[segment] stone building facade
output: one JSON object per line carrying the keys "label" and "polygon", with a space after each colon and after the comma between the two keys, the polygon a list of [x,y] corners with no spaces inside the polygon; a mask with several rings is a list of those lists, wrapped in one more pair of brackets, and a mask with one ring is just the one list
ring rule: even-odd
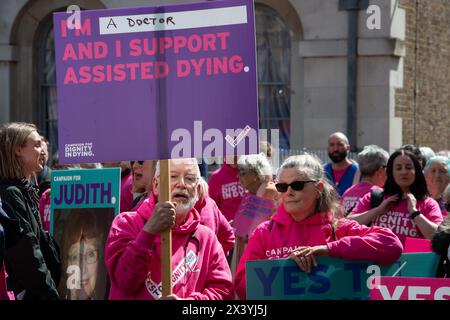
{"label": "stone building facade", "polygon": [[416,144],[430,147],[434,150],[450,149],[450,2],[446,0],[400,0],[400,6],[406,10],[406,35],[405,40],[406,54],[404,60],[404,86],[396,92],[396,115],[403,120],[403,142]]}
{"label": "stone building facade", "polygon": [[[270,129],[280,129],[283,148],[300,149],[324,149],[328,135],[335,131],[347,132],[349,120],[347,109],[349,14],[343,7],[361,3],[371,6],[373,11],[359,10],[357,14],[356,34],[357,44],[356,110],[350,128],[356,132],[353,147],[359,149],[368,144],[377,144],[390,151],[406,143],[416,143],[437,149],[450,148],[449,56],[450,52],[450,4],[449,0],[255,0],[258,56],[260,127]],[[84,9],[100,9],[189,2],[176,0],[119,0],[2,0],[0,4],[0,123],[11,121],[32,121],[54,142],[56,138],[55,130],[57,121],[51,15],[53,11],[62,10],[74,3]],[[374,16],[378,15],[379,27],[369,28]],[[418,48],[415,52],[416,33]],[[272,78],[265,78],[265,74],[271,74]],[[416,1],[418,8],[416,17]]]}

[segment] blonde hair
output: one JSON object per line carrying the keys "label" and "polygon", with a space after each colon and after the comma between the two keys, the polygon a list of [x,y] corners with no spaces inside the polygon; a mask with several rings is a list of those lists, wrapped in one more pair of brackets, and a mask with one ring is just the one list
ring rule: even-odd
{"label": "blonde hair", "polygon": [[0,127],[0,178],[5,179],[21,179],[25,177],[22,160],[16,155],[17,149],[25,146],[29,135],[37,130],[36,126],[33,124],[21,122],[13,122],[5,124]]}

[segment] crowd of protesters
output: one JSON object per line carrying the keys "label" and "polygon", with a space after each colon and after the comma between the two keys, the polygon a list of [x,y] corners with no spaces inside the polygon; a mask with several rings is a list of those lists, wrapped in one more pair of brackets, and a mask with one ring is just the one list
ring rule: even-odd
{"label": "crowd of protesters", "polygon": [[[364,147],[355,160],[349,158],[350,146],[344,133],[336,132],[329,136],[327,148],[330,162],[325,164],[314,155],[304,154],[289,157],[276,169],[269,164],[271,146],[264,142],[262,154],[226,158],[223,165],[208,178],[195,158],[170,160],[170,201],[158,201],[161,183],[159,161],[137,160],[106,164],[84,164],[70,167],[84,168],[121,167],[120,214],[115,217],[105,241],[104,258],[109,278],[109,299],[246,299],[246,261],[291,258],[303,272],[310,273],[317,264],[316,257],[327,256],[350,260],[371,260],[383,265],[396,262],[404,250],[407,237],[429,239],[431,249],[442,257],[436,277],[448,275],[450,235],[450,166],[449,151],[441,150],[435,153],[430,148],[405,145],[391,153],[374,144]],[[70,169],[55,163],[49,165],[49,143],[31,123],[6,123],[0,129],[0,300],[28,300],[65,299],[58,292],[62,264],[58,245],[50,234],[51,170]],[[270,216],[244,237],[234,235],[235,219],[246,194],[270,202]],[[172,260],[174,271],[173,295],[161,297],[161,231],[172,228]]]}

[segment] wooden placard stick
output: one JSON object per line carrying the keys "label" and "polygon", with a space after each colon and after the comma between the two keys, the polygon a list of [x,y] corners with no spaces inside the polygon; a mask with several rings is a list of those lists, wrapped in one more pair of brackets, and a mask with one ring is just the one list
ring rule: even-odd
{"label": "wooden placard stick", "polygon": [[[172,249],[171,228],[169,228],[161,233],[161,246],[162,268],[162,296],[165,297],[172,294]],[[171,201],[170,184],[170,167],[169,160],[160,160],[160,182],[159,201],[162,202],[167,201]]]}

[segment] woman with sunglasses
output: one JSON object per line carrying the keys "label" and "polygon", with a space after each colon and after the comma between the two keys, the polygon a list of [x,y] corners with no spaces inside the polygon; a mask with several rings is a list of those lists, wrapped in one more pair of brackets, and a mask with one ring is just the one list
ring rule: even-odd
{"label": "woman with sunglasses", "polygon": [[383,200],[380,205],[372,208],[370,204],[371,198],[371,194],[366,194],[352,211],[348,218],[357,221],[362,224],[386,227],[392,230],[404,244],[407,238],[424,238],[431,239],[436,231],[437,227],[443,220],[442,214],[438,204],[435,200],[428,196],[428,192],[425,178],[420,163],[411,151],[400,149],[391,154],[387,164],[387,179],[384,185]]}
{"label": "woman with sunglasses", "polygon": [[398,238],[387,228],[374,227],[370,228],[343,218],[343,209],[336,192],[325,177],[321,161],[313,156],[307,154],[299,156],[292,156],[285,160],[278,172],[276,187],[282,202],[270,221],[264,222],[257,227],[249,238],[249,242],[239,263],[235,279],[235,290],[240,299],[245,299],[245,265],[247,260],[254,260],[288,258],[293,259],[304,272],[311,272],[316,264],[316,256],[328,256],[351,260],[367,260],[376,261],[381,264],[388,264],[393,262],[401,255],[403,248]]}

